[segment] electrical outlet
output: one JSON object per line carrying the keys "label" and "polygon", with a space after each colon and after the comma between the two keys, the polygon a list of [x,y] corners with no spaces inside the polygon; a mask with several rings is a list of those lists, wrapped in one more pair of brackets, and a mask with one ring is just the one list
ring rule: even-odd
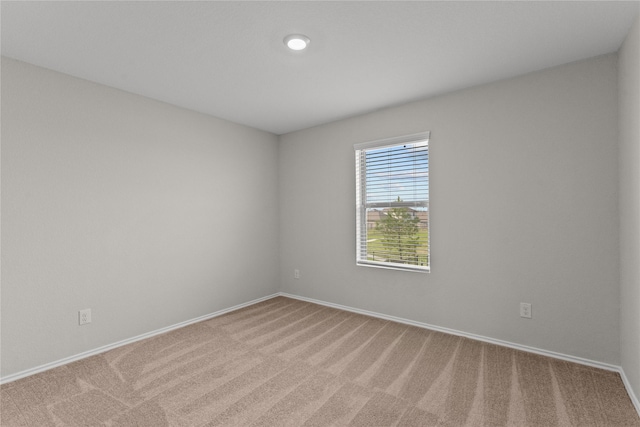
{"label": "electrical outlet", "polygon": [[527,318],[532,318],[532,307],[530,303],[520,303],[520,317]]}
{"label": "electrical outlet", "polygon": [[79,325],[84,325],[90,323],[91,323],[91,309],[83,309],[85,310],[81,310],[78,312],[79,316]]}
{"label": "electrical outlet", "polygon": [[294,269],[294,278],[296,279],[300,279],[300,270],[296,269]]}

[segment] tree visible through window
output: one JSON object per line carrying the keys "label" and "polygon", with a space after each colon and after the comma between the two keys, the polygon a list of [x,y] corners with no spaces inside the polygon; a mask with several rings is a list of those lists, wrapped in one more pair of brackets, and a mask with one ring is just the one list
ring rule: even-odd
{"label": "tree visible through window", "polygon": [[[420,237],[418,224],[421,220],[416,216],[411,215],[408,208],[402,207],[397,208],[392,208],[387,212],[386,216],[377,222],[376,229],[380,234],[380,240],[382,247],[382,251],[377,255],[386,257],[386,261],[397,263],[406,263],[419,265],[418,249],[420,245]],[[371,254],[371,260],[375,259],[375,252]],[[397,202],[403,202],[398,196]]]}
{"label": "tree visible through window", "polygon": [[356,155],[357,214],[357,264],[418,271],[430,271],[429,250],[429,161],[428,144],[429,132],[419,134],[355,145]]}

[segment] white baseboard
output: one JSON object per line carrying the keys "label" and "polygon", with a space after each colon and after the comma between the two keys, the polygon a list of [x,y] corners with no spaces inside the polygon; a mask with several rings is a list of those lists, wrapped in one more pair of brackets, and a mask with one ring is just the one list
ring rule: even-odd
{"label": "white baseboard", "polygon": [[95,355],[132,343],[174,330],[188,325],[206,320],[279,296],[300,300],[347,311],[436,331],[442,332],[532,353],[589,366],[619,373],[629,396],[639,415],[640,415],[640,402],[622,368],[618,366],[519,344],[429,324],[370,311],[286,293],[280,292],[225,309],[140,335],[49,363],[0,378],[0,384],[4,384]]}
{"label": "white baseboard", "polygon": [[636,395],[623,369],[621,367],[619,371],[623,382],[630,398],[636,409],[640,417],[640,400],[638,396],[640,396],[640,395]]}
{"label": "white baseboard", "polygon": [[619,373],[629,396],[637,411],[640,417],[640,403],[631,386],[621,366],[618,366],[560,353],[537,348],[501,340],[429,324],[370,311],[351,307],[286,293],[280,291],[279,295],[290,298],[348,311],[373,317],[446,333],[488,343],[562,360],[602,369]]}
{"label": "white baseboard", "polygon": [[189,320],[133,337],[78,354],[55,361],[0,378],[0,384],[4,384],[61,366],[123,346],[180,328],[184,327],[188,325],[206,320],[270,299],[280,295],[277,293],[221,310]]}

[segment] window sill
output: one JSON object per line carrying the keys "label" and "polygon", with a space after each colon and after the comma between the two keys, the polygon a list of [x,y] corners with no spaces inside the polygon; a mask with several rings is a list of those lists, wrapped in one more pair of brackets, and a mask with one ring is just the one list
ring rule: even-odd
{"label": "window sill", "polygon": [[409,266],[401,264],[396,265],[387,263],[379,263],[368,261],[369,262],[361,261],[357,261],[356,264],[357,266],[378,268],[383,269],[404,271],[420,273],[430,273],[430,267]]}

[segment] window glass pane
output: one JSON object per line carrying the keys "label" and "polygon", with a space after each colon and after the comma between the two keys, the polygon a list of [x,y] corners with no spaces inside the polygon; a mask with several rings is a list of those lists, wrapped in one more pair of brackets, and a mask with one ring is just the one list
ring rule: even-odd
{"label": "window glass pane", "polygon": [[419,138],[399,144],[367,148],[356,151],[357,199],[357,262],[362,265],[374,265],[405,269],[428,271],[429,267],[429,164],[428,140],[423,133]]}

